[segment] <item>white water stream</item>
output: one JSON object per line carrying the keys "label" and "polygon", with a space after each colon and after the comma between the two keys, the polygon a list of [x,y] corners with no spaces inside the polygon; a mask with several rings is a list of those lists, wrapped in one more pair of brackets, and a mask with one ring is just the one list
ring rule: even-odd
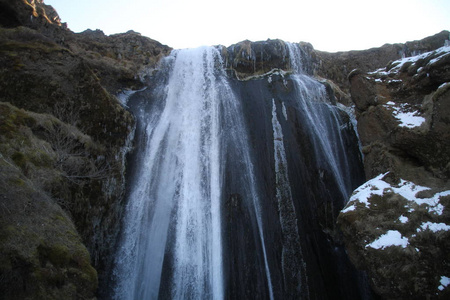
{"label": "white water stream", "polygon": [[339,124],[338,108],[330,104],[324,85],[304,74],[302,66],[302,56],[298,45],[286,42],[289,52],[291,67],[294,73],[291,77],[297,88],[297,109],[304,112],[305,120],[307,127],[310,131],[314,144],[314,151],[322,168],[330,169],[344,199],[348,199],[351,188],[349,181],[350,175],[350,171],[342,134]]}
{"label": "white water stream", "polygon": [[[252,165],[248,148],[246,132],[239,105],[228,84],[223,69],[219,50],[212,47],[174,51],[168,59],[173,64],[163,100],[162,111],[154,111],[141,117],[147,123],[145,135],[146,143],[138,177],[132,185],[125,218],[124,231],[115,271],[118,281],[115,291],[115,299],[157,299],[162,289],[170,290],[170,297],[174,299],[224,299],[222,227],[221,212],[223,171],[225,150],[232,146],[240,155],[244,169],[239,171],[246,173],[248,200],[253,203],[262,243],[268,281],[270,286],[270,274],[265,253],[262,224]],[[166,260],[171,262],[166,282],[162,281]]]}
{"label": "white water stream", "polygon": [[[148,109],[148,103],[137,104],[137,118],[143,125],[143,143],[135,176],[131,183],[120,247],[116,255],[114,298],[120,300],[169,298],[174,299],[223,299],[227,296],[224,257],[224,208],[224,188],[227,179],[237,183],[245,209],[249,210],[259,245],[255,247],[257,253],[248,253],[262,258],[261,269],[267,284],[268,297],[274,300],[274,289],[271,276],[269,258],[276,259],[270,240],[265,236],[272,228],[264,228],[262,204],[263,197],[259,195],[259,189],[249,144],[249,137],[244,120],[240,101],[233,93],[224,70],[219,48],[212,47],[173,51],[163,62],[169,76],[166,85],[162,86]],[[300,50],[297,45],[286,43],[293,72],[291,76],[296,93],[289,102],[280,102],[277,114],[276,102],[272,101],[272,125],[274,141],[273,147],[275,163],[276,196],[283,240],[281,258],[282,272],[287,293],[291,285],[309,298],[308,280],[300,242],[298,215],[290,186],[295,178],[289,178],[288,163],[281,124],[278,116],[284,115],[286,122],[288,104],[301,114],[311,138],[317,160],[318,168],[329,170],[344,198],[348,198],[349,187],[345,178],[350,176],[340,129],[337,108],[328,103],[324,86],[303,73]],[[231,166],[228,175],[224,174],[227,166]],[[228,164],[227,159],[233,160],[232,164]]]}

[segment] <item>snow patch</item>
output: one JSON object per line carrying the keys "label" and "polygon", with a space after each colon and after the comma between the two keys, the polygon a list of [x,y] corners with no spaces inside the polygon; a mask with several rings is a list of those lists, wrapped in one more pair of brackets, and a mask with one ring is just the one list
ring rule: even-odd
{"label": "snow patch", "polygon": [[396,246],[402,246],[400,247],[405,248],[408,246],[409,242],[408,238],[402,236],[400,232],[396,230],[389,230],[387,233],[382,235],[377,239],[370,244],[366,245],[366,248],[369,247],[376,249],[383,249],[387,247]]}
{"label": "snow patch", "polygon": [[[387,75],[398,72],[402,67],[406,63],[410,63],[412,64],[416,62],[420,59],[426,59],[431,56],[436,56],[429,61],[427,65],[431,65],[434,64],[442,59],[450,53],[450,46],[445,46],[433,51],[424,53],[419,55],[403,58],[395,61],[390,64],[394,66],[386,73],[386,68],[381,68],[366,74],[373,75],[377,74],[380,75]],[[423,71],[423,67],[421,67],[417,72]]]}
{"label": "snow patch", "polygon": [[394,63],[398,62],[398,63],[395,67],[390,70],[393,71],[398,71],[405,63],[410,62],[414,63],[418,61],[420,59],[425,59],[432,55],[436,55],[438,56],[434,58],[429,61],[428,65],[432,65],[440,60],[450,52],[450,46],[445,46],[433,51],[424,53],[420,55],[405,58],[395,61]]}
{"label": "snow patch", "polygon": [[417,116],[417,112],[409,112],[407,113],[398,113],[394,115],[400,122],[399,126],[402,127],[406,127],[411,128],[418,127],[424,123],[426,119],[420,116]]}
{"label": "snow patch", "polygon": [[355,205],[351,205],[347,207],[340,212],[345,213],[346,213],[350,211],[354,211],[356,208],[356,206]]}
{"label": "snow patch", "polygon": [[392,113],[395,118],[400,121],[399,127],[403,127],[412,128],[421,126],[425,121],[425,118],[421,116],[419,112],[417,111],[411,111],[407,108],[405,104],[399,105],[401,106],[396,106],[396,104],[390,101],[383,106],[392,110]]}
{"label": "snow patch", "polygon": [[445,289],[450,283],[450,278],[445,276],[441,276],[440,283],[441,285],[437,288],[441,291]]}
{"label": "snow patch", "polygon": [[401,215],[398,220],[403,224],[407,223],[409,221],[408,217]]}
{"label": "snow patch", "polygon": [[440,196],[441,197],[450,195],[450,190],[438,193],[429,198],[420,198],[416,197],[417,193],[430,189],[430,188],[414,184],[415,183],[401,179],[400,178],[400,183],[396,186],[391,185],[383,180],[384,176],[389,172],[381,174],[363,184],[354,191],[347,205],[342,212],[344,213],[356,209],[356,203],[358,202],[368,207],[369,205],[369,198],[374,195],[382,196],[386,192],[390,191],[396,193],[411,202],[406,205],[406,208],[409,208],[409,212],[413,211],[411,204],[415,203],[418,205],[428,205],[428,211],[441,216],[445,207],[439,203]]}
{"label": "snow patch", "polygon": [[369,203],[368,200],[372,195],[377,195],[382,196],[384,189],[390,188],[390,185],[381,179],[388,173],[384,173],[379,175],[376,177],[368,181],[361,186],[356,189],[350,199],[348,203],[355,201],[365,204],[367,207]]}
{"label": "snow patch", "polygon": [[419,227],[421,228],[417,228],[417,232],[419,232],[423,230],[430,230],[434,232],[441,231],[446,231],[450,230],[450,226],[444,223],[439,223],[425,222]]}

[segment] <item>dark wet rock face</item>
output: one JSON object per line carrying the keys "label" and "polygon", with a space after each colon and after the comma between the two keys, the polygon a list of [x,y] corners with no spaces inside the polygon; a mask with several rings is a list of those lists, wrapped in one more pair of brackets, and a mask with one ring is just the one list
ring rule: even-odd
{"label": "dark wet rock face", "polygon": [[[327,159],[317,154],[320,150],[316,143],[306,112],[302,110],[295,79],[274,74],[255,79],[233,82],[233,89],[241,100],[254,154],[256,178],[261,187],[261,202],[264,228],[268,228],[265,234],[269,264],[271,268],[274,298],[290,298],[295,299],[301,297],[323,299],[355,299],[367,294],[362,290],[364,285],[358,278],[359,274],[348,263],[336,225],[336,218],[345,201],[329,166],[322,162]],[[225,231],[232,238],[225,248],[236,254],[243,245],[251,247],[258,245],[258,233],[240,230],[243,220],[235,216],[250,215],[245,220],[251,224],[252,212],[239,201],[239,197],[231,197],[227,208],[231,216]],[[344,113],[337,118],[341,128],[346,128],[342,133],[346,147],[340,155],[350,157],[347,182],[350,190],[363,181],[363,175],[359,158],[356,138],[353,134],[350,121]],[[258,270],[252,256],[245,252],[249,257],[234,257],[229,254],[229,279],[233,280],[240,275],[233,260],[241,261],[239,265],[242,270],[252,270],[253,276],[250,283],[257,286],[259,292],[267,294],[263,279],[256,277],[264,274],[264,270]],[[323,118],[331,120],[338,108],[326,106],[327,98],[323,95]],[[283,141],[286,160],[283,164],[280,160],[278,151],[275,155],[273,143]],[[283,138],[275,136],[273,113],[274,108],[283,132]],[[232,290],[236,299],[251,295],[248,292]],[[229,184],[225,190],[234,191],[240,189]],[[252,254],[262,250],[249,248]],[[328,127],[332,135],[338,134]],[[305,105],[310,99],[304,99]],[[286,112],[282,113],[284,105]]]}

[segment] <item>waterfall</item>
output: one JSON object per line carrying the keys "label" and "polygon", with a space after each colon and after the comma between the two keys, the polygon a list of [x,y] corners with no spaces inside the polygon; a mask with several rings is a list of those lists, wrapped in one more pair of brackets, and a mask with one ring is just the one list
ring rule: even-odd
{"label": "waterfall", "polygon": [[[246,197],[252,204],[264,252],[264,241],[257,194],[252,172],[252,164],[248,150],[246,133],[238,102],[227,83],[219,51],[211,46],[202,48],[174,51],[165,64],[171,64],[167,86],[156,101],[164,102],[144,113],[139,109],[142,114],[139,118],[145,125],[145,144],[127,207],[122,244],[119,250],[116,271],[117,283],[115,294],[117,299],[157,299],[161,292],[175,299],[224,299],[224,285],[222,259],[222,222],[221,218],[223,167],[227,149],[232,148],[241,160],[240,170],[246,178]],[[270,286],[269,269],[266,262],[267,277]]]}
{"label": "waterfall", "polygon": [[112,298],[117,299],[336,299],[356,299],[360,296],[354,274],[341,246],[333,241],[335,219],[352,189],[358,185],[362,171],[355,133],[342,117],[345,113],[330,103],[324,85],[305,74],[302,65],[306,59],[298,45],[285,43],[285,52],[292,72],[274,72],[245,82],[227,75],[221,55],[225,51],[219,47],[176,50],[164,59],[147,88],[128,97],[126,103],[137,119],[136,135],[137,139],[136,149],[129,166],[127,201],[120,244],[117,251],[113,279]]}
{"label": "waterfall", "polygon": [[339,187],[339,189],[345,199],[349,199],[349,194],[352,190],[351,182],[348,180],[351,176],[347,157],[341,129],[339,125],[338,107],[330,104],[324,85],[313,79],[304,73],[302,67],[302,57],[300,48],[296,45],[291,43],[286,43],[291,59],[291,67],[294,73],[292,77],[297,89],[297,109],[303,112],[308,129],[310,130],[314,145],[316,156],[321,163],[320,168],[330,168]]}

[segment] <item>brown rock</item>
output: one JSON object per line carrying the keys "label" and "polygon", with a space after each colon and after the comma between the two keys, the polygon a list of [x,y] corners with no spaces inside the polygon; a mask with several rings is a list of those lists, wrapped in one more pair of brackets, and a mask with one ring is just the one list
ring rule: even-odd
{"label": "brown rock", "polygon": [[[370,73],[357,73],[350,76],[352,98],[357,108],[358,131],[363,147],[365,169],[367,178],[375,178],[356,190],[350,201],[340,215],[338,221],[343,232],[349,256],[357,267],[367,271],[372,287],[384,299],[447,299],[450,293],[441,284],[442,276],[449,277],[448,237],[450,230],[449,198],[450,124],[448,116],[450,104],[450,85],[447,81],[450,71],[447,53],[436,51],[405,61],[390,62],[386,68]],[[377,248],[381,240],[389,234],[397,236],[394,240],[408,243]]]}
{"label": "brown rock", "polygon": [[366,111],[369,107],[377,104],[376,92],[374,86],[373,82],[372,82],[363,74],[358,74],[350,77],[351,87],[350,92],[351,90],[352,99],[358,111]]}
{"label": "brown rock", "polygon": [[[367,271],[371,285],[378,294],[384,299],[447,299],[450,294],[442,285],[440,290],[442,276],[448,277],[450,268],[449,262],[450,212],[447,208],[450,203],[450,191],[442,192],[438,189],[419,187],[413,182],[402,181],[395,173],[391,172],[387,175],[378,177],[367,182],[356,190],[346,207],[339,216],[338,223],[343,232],[349,256],[352,261],[359,269]],[[443,182],[434,182],[434,185],[439,185]]]}
{"label": "brown rock", "polygon": [[[41,1],[0,1],[1,26],[0,31],[0,153],[0,237],[1,241],[0,258],[1,298],[10,299],[27,298],[72,299],[79,298],[90,299],[95,296],[97,285],[97,269],[101,280],[108,276],[104,271],[111,264],[112,254],[119,231],[124,192],[125,157],[134,127],[134,119],[110,92],[116,93],[119,88],[134,88],[142,86],[140,75],[144,69],[153,67],[160,58],[170,52],[169,48],[133,32],[108,37],[101,33],[74,34],[59,23],[56,12]],[[40,227],[33,228],[36,224],[44,224]]]}

